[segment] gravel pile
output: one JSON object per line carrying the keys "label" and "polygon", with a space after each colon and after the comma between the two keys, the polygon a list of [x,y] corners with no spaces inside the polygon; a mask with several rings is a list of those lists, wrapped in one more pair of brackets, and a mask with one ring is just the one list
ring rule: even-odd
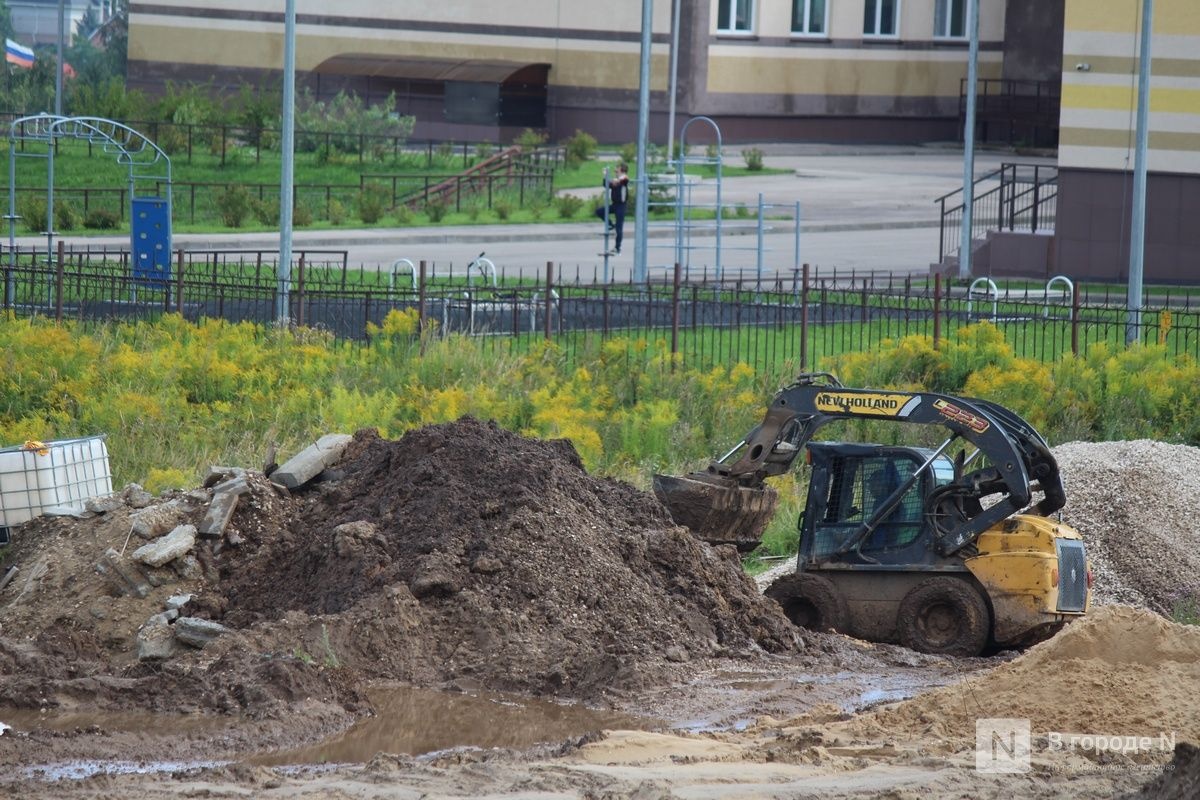
{"label": "gravel pile", "polygon": [[1094,572],[1093,600],[1098,604],[1121,603],[1143,606],[1168,615],[1181,597],[1200,593],[1200,448],[1146,440],[1093,443],[1070,443],[1054,448],[1064,481],[1068,502],[1063,511],[1063,520],[1083,533]]}

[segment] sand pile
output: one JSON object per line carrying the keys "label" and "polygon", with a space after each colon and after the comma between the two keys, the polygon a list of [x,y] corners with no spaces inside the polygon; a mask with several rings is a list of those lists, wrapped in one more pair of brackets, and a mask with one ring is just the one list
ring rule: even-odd
{"label": "sand pile", "polygon": [[1200,696],[1193,689],[1200,684],[1200,628],[1172,623],[1147,610],[1115,605],[1102,607],[1012,661],[986,673],[965,679],[961,684],[927,693],[907,702],[869,714],[856,721],[861,730],[903,737],[929,737],[959,741],[974,740],[977,718],[1029,718],[1034,736],[1051,732],[1155,737],[1174,732],[1180,741],[1200,742]]}
{"label": "sand pile", "polygon": [[1064,520],[1083,533],[1095,576],[1094,602],[1116,602],[1146,606],[1168,615],[1180,598],[1189,594],[1200,598],[1200,448],[1140,440],[1136,441],[1062,444],[1053,450],[1062,472],[1068,502],[1063,511]]}

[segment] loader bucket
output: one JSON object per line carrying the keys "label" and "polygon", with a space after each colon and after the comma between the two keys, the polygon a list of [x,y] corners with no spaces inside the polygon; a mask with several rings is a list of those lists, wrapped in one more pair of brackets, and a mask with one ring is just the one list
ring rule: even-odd
{"label": "loader bucket", "polygon": [[653,482],[655,494],[670,512],[674,522],[690,529],[695,536],[711,544],[733,544],[742,552],[751,552],[761,543],[761,537],[777,505],[778,493],[768,485],[755,488],[742,487],[729,479],[707,473],[698,472],[683,476],[654,475]]}

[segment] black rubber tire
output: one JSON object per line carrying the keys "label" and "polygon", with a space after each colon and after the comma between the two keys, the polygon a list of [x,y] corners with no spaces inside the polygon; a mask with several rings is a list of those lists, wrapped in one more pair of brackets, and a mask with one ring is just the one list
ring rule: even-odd
{"label": "black rubber tire", "polygon": [[763,594],[779,603],[787,617],[798,627],[821,632],[846,632],[848,614],[844,598],[831,581],[822,576],[808,573],[795,573],[778,578]]}
{"label": "black rubber tire", "polygon": [[949,577],[934,577],[921,582],[906,594],[899,607],[897,626],[900,640],[906,647],[923,653],[960,656],[975,656],[980,654],[988,642],[991,625],[990,613],[984,599],[975,587],[965,580]]}

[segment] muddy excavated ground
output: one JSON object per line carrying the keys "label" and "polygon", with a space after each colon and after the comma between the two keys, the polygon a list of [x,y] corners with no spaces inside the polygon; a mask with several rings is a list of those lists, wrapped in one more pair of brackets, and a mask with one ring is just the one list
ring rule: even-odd
{"label": "muddy excavated ground", "polygon": [[[1126,554],[1116,537],[1137,537],[1141,548],[1194,536],[1200,492],[1172,504],[1168,521],[1187,530],[1152,532],[1128,503],[1118,516],[1104,510],[1123,485],[1156,484],[1144,474],[1157,459],[1137,456],[1157,443],[1113,443],[1121,458],[1078,448],[1065,457],[1080,475],[1102,463],[1105,493],[1083,486],[1068,509],[1098,548],[1114,602],[1029,651],[971,660],[933,657],[835,635],[799,634],[742,570],[734,549],[711,549],[674,524],[652,495],[586,473],[569,442],[534,441],[466,417],[388,441],[363,430],[321,479],[290,493],[259,472],[220,471],[206,488],[152,499],[133,488],[81,518],[44,516],[18,529],[6,563],[20,570],[0,595],[0,796],[41,797],[806,797],[1195,797],[1199,791],[1200,631],[1162,618],[1172,587],[1152,561]],[[1017,775],[976,770],[976,719],[1027,719],[1032,733],[1031,769]],[[244,480],[230,521],[218,537],[189,539],[167,559],[146,553],[191,524],[204,530],[222,490]],[[1145,738],[1134,747],[1097,746],[1096,735]],[[1091,736],[1069,747],[1054,747],[1054,732]]]}

